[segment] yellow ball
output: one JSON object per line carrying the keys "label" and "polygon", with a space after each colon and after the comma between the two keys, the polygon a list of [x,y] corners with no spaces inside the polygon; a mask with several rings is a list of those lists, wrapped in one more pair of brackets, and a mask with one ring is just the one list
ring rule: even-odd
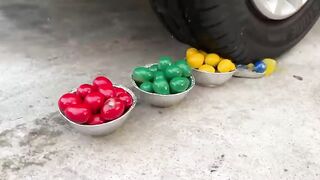
{"label": "yellow ball", "polygon": [[201,71],[213,73],[215,72],[215,68],[213,66],[205,64],[206,65],[202,65],[199,69]]}
{"label": "yellow ball", "polygon": [[270,75],[276,70],[277,64],[277,62],[273,59],[267,58],[262,61],[266,64],[265,76],[269,76]]}
{"label": "yellow ball", "polygon": [[197,53],[192,55],[188,57],[187,58],[187,62],[190,67],[194,68],[198,68],[202,66],[204,62],[204,57],[201,53]]}
{"label": "yellow ball", "polygon": [[209,65],[214,66],[214,67],[218,65],[221,59],[220,59],[219,55],[212,53],[210,54],[208,54],[205,59],[205,63]]}
{"label": "yellow ball", "polygon": [[186,58],[187,58],[192,55],[200,52],[196,49],[194,48],[188,48],[186,52]]}
{"label": "yellow ball", "polygon": [[205,58],[207,55],[207,53],[205,51],[199,50],[199,54],[200,52],[203,56],[204,55]]}
{"label": "yellow ball", "polygon": [[236,69],[234,62],[233,64],[232,61],[227,59],[223,59],[225,60],[220,60],[222,61],[218,64],[218,68],[217,66],[219,72],[223,73],[233,71]]}

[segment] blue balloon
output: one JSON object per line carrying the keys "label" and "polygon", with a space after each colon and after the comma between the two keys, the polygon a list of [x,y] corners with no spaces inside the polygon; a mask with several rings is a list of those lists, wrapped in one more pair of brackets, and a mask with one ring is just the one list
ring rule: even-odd
{"label": "blue balloon", "polygon": [[264,73],[267,67],[265,63],[262,61],[258,61],[254,64],[255,66],[254,67],[254,71],[258,73]]}

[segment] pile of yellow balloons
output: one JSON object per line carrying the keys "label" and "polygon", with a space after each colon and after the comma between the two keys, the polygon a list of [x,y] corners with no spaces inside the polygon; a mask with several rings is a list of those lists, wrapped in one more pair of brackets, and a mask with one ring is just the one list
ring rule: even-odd
{"label": "pile of yellow balloons", "polygon": [[218,72],[223,73],[230,72],[236,70],[236,67],[234,63],[230,60],[221,58],[219,55],[212,53],[207,54],[206,52],[193,48],[189,48],[186,52],[186,56],[187,62],[189,66],[195,69],[199,69],[201,71],[212,73]]}

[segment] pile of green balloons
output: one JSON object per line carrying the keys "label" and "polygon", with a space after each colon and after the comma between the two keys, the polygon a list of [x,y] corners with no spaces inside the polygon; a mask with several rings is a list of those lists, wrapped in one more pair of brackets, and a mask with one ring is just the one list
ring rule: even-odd
{"label": "pile of green balloons", "polygon": [[188,65],[185,60],[180,60],[173,62],[172,58],[168,56],[161,56],[159,60],[158,64],[155,64],[149,67],[136,67],[133,72],[132,77],[133,79],[140,88],[142,90],[147,92],[165,95],[180,93],[186,91],[190,86],[191,82],[190,77],[192,74],[191,68]]}

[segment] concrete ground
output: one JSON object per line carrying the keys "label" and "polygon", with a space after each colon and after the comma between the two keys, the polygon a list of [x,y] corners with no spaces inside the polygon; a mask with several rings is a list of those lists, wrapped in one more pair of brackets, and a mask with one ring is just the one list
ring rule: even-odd
{"label": "concrete ground", "polygon": [[271,77],[257,80],[241,79],[233,79],[223,87],[215,88],[196,87],[187,99],[177,106],[165,109],[154,108],[143,103],[139,104],[126,124],[111,136],[96,138],[81,135],[66,124],[57,112],[56,102],[60,95],[83,82],[89,82],[99,74],[107,75],[115,82],[130,86],[129,75],[133,67],[156,61],[160,55],[170,55],[176,58],[183,57],[186,46],[176,41],[166,32],[150,9],[147,0],[120,0],[116,1],[92,0],[46,0],[1,0],[0,5],[0,111],[0,179],[30,179],[34,180],[53,179],[220,179],[244,180],[277,179],[320,179],[320,113],[318,108],[320,104],[320,60],[320,24],[317,24],[301,43],[282,57],[278,72]]}

